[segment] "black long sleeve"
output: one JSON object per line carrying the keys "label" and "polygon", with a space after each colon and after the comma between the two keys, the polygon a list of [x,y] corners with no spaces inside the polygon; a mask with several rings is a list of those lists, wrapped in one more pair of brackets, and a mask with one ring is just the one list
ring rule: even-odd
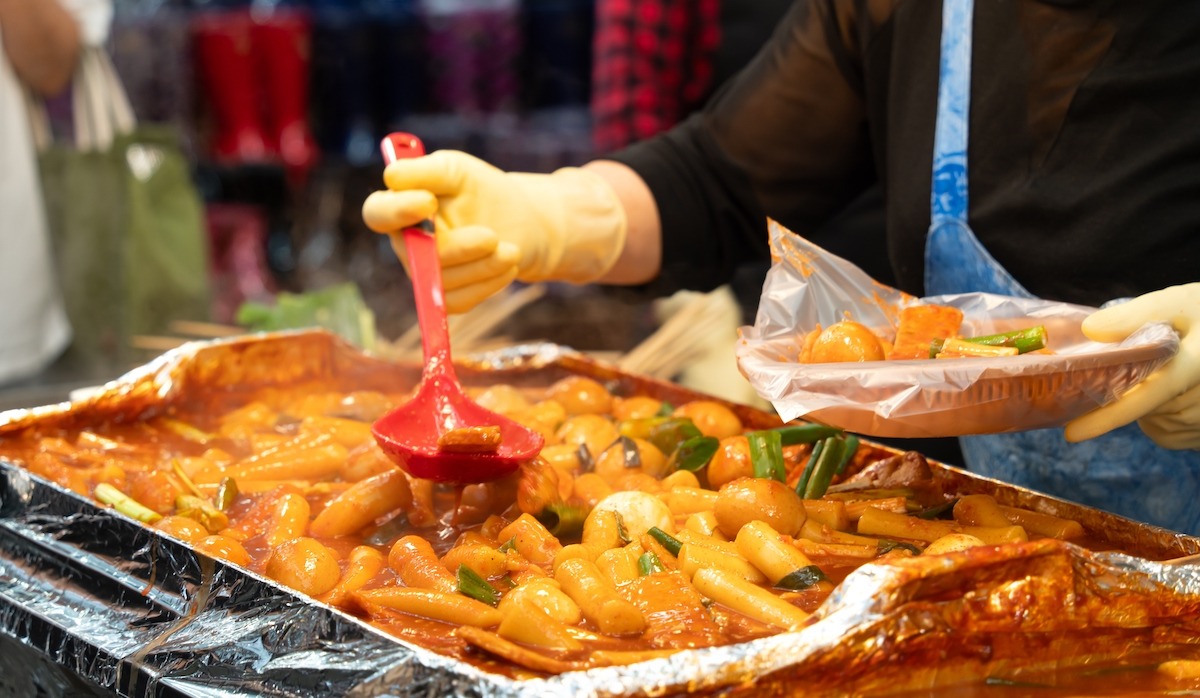
{"label": "black long sleeve", "polygon": [[[1137,3],[1078,0],[977,0],[969,147],[970,223],[981,240],[1026,288],[1043,297],[1092,305],[1200,278],[1200,83],[1200,4],[1161,0]],[[769,215],[800,234],[813,233],[874,183],[884,188],[888,254],[899,287],[922,293],[924,237],[929,221],[929,185],[940,29],[940,3],[918,1],[798,0],[757,58],[700,112],[670,132],[611,155],[640,173],[655,194],[663,224],[664,262],[660,287],[708,288],[727,281],[741,263],[767,257],[764,217]]]}

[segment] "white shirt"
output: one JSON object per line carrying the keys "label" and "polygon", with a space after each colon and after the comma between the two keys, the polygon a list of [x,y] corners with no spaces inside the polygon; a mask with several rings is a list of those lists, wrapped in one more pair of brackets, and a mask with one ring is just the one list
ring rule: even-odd
{"label": "white shirt", "polygon": [[[55,274],[37,167],[37,159],[24,89],[9,63],[0,37],[0,385],[38,373],[54,360],[70,341],[70,329]],[[60,0],[79,19],[84,42],[98,46],[106,37],[112,14],[111,0]]]}

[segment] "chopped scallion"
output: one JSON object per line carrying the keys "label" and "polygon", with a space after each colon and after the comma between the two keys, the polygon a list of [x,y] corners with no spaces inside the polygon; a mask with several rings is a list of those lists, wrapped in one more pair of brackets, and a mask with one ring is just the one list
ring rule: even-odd
{"label": "chopped scallion", "polygon": [[673,557],[678,555],[683,543],[668,533],[657,527],[650,527],[647,532],[650,536],[664,547]]}
{"label": "chopped scallion", "polygon": [[783,460],[781,434],[775,430],[760,430],[747,434],[752,468],[754,477],[759,478],[768,478],[783,482],[787,476]]}
{"label": "chopped scallion", "polygon": [[680,444],[671,455],[670,460],[675,469],[695,472],[706,466],[719,449],[719,440],[710,436],[698,436],[687,440]]}
{"label": "chopped scallion", "polygon": [[820,568],[815,565],[809,565],[798,569],[782,578],[775,584],[776,588],[794,591],[802,591],[810,588],[823,581],[830,581]]}
{"label": "chopped scallion", "polygon": [[841,435],[842,430],[838,428],[819,424],[804,424],[800,425],[790,425],[773,429],[780,434],[782,446],[788,446],[815,442],[829,437]]}
{"label": "chopped scallion", "polygon": [[658,572],[662,572],[666,569],[657,555],[651,551],[647,551],[638,557],[638,566],[640,576],[646,576]]}
{"label": "chopped scallion", "polygon": [[144,523],[152,524],[162,519],[161,515],[135,500],[108,483],[100,483],[95,487],[94,496],[100,501],[111,506],[121,513]]}
{"label": "chopped scallion", "polygon": [[457,585],[457,590],[464,595],[495,607],[499,602],[501,596],[498,590],[485,579],[466,565],[460,564],[456,571]]}

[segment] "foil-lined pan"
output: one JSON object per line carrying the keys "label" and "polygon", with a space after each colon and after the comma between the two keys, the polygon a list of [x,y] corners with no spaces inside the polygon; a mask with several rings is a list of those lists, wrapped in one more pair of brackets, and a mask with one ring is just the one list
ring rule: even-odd
{"label": "foil-lined pan", "polygon": [[[0,688],[23,696],[31,686],[41,695],[212,696],[618,696],[714,693],[781,695],[958,694],[953,684],[990,677],[1012,678],[1121,661],[1145,664],[1168,658],[1200,658],[1200,567],[1153,562],[1200,552],[1200,539],[1158,529],[931,462],[935,476],[954,492],[989,492],[1002,502],[1077,519],[1100,546],[1125,552],[1094,552],[1063,542],[1045,540],[863,567],[848,577],[815,615],[818,621],[803,630],[727,647],[683,651],[665,659],[535,679],[509,679],[409,644],[253,573],[201,555],[168,537],[10,464],[0,462]],[[0,414],[0,451],[5,436],[21,430],[121,416],[130,419],[197,391],[237,384],[279,385],[303,379],[336,377],[347,385],[402,386],[416,382],[420,367],[397,366],[371,358],[323,331],[273,334],[187,345],[131,373],[81,401]],[[566,375],[586,375],[607,383],[616,394],[646,393],[678,404],[702,396],[672,384],[626,373],[553,345],[529,345],[475,357],[460,370],[465,383],[542,386]],[[778,418],[748,407],[734,406],[749,428],[774,426]],[[895,451],[867,442],[882,457]]]}

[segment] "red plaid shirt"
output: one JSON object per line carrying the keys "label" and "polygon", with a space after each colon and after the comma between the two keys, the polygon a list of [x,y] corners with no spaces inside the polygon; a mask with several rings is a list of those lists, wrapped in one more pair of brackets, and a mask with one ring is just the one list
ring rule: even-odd
{"label": "red plaid shirt", "polygon": [[594,121],[593,142],[600,152],[610,151],[656,134],[674,125],[698,106],[711,89],[714,55],[720,39],[719,0],[602,0],[597,4],[593,54],[592,114]]}

